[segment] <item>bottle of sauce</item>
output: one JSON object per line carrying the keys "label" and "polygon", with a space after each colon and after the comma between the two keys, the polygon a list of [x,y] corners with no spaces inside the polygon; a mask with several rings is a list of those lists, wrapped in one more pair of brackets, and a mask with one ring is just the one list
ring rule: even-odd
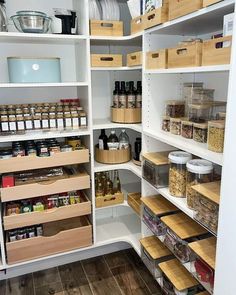
{"label": "bottle of sauce", "polygon": [[111,150],[118,150],[119,148],[119,141],[117,136],[116,135],[115,131],[111,131],[111,133],[108,139],[108,149]]}
{"label": "bottle of sauce", "polygon": [[125,130],[122,130],[122,131],[119,137],[119,148],[120,150],[125,149],[129,149],[130,144],[129,142],[129,138]]}
{"label": "bottle of sauce", "polygon": [[126,108],[127,104],[127,99],[126,86],[124,81],[121,82],[121,87],[119,93],[119,108],[124,108],[122,109]]}
{"label": "bottle of sauce", "polygon": [[113,92],[113,108],[119,108],[119,97],[120,87],[120,83],[119,81],[115,81],[115,88]]}
{"label": "bottle of sauce", "polygon": [[99,137],[99,149],[102,150],[108,150],[108,146],[107,144],[108,140],[107,136],[105,132],[105,129],[103,129],[102,128],[101,133]]}
{"label": "bottle of sauce", "polygon": [[143,82],[139,81],[137,83],[136,99],[136,108],[142,108],[142,83]]}
{"label": "bottle of sauce", "polygon": [[127,107],[130,108],[136,108],[136,99],[134,87],[134,83],[135,82],[131,81],[129,83],[129,89],[127,93]]}

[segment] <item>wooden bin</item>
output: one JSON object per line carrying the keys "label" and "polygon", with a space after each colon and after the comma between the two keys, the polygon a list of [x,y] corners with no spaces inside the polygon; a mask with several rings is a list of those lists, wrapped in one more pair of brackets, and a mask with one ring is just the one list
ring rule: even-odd
{"label": "wooden bin", "polygon": [[127,197],[127,200],[130,207],[140,216],[141,216],[141,203],[142,205],[141,198],[141,193],[129,193]]}
{"label": "wooden bin", "polygon": [[120,54],[92,54],[91,57],[91,66],[94,67],[122,67],[122,55]]}
{"label": "wooden bin", "polygon": [[4,224],[4,229],[9,230],[34,225],[66,219],[81,216],[87,215],[91,214],[91,201],[84,194],[84,197],[81,197],[81,203],[46,210],[39,212],[38,211],[21,214],[17,214],[8,216],[7,215],[5,206],[5,214],[3,218]]}
{"label": "wooden bin", "polygon": [[203,7],[203,0],[169,0],[169,20],[172,20],[180,17],[191,13],[200,9]]}
{"label": "wooden bin", "polygon": [[146,69],[154,70],[155,69],[166,69],[167,67],[167,59],[168,55],[167,53],[167,49],[160,49],[160,50],[149,52],[147,52],[146,57]]}
{"label": "wooden bin", "polygon": [[25,261],[39,258],[59,253],[73,250],[92,245],[92,226],[86,216],[48,223],[43,225],[43,236],[35,237],[21,240],[13,242],[7,242],[6,245],[7,259],[9,264],[17,263]]}
{"label": "wooden bin", "polygon": [[134,34],[139,33],[137,32],[142,32],[144,29],[144,16],[141,16],[137,17],[131,20],[131,35]]}
{"label": "wooden bin", "polygon": [[133,109],[129,108],[123,109],[119,108],[115,108],[111,107],[111,121],[117,123],[131,124],[136,123],[141,123],[142,119],[142,109],[140,108],[135,108]]}
{"label": "wooden bin", "polygon": [[99,146],[95,146],[95,160],[100,163],[109,164],[119,164],[129,162],[131,159],[131,148],[124,150],[101,150],[97,147]]}
{"label": "wooden bin", "polygon": [[202,43],[198,41],[196,41],[188,44],[187,43],[182,45],[175,48],[168,49],[168,68],[173,68],[190,67],[194,67],[201,66],[202,62]]}
{"label": "wooden bin", "polygon": [[147,29],[152,27],[163,23],[167,21],[168,21],[168,14],[169,0],[164,0],[163,2],[163,6],[154,10],[153,10],[148,13],[144,15],[144,29]]}
{"label": "wooden bin", "polygon": [[89,149],[84,149],[76,151],[69,152],[65,152],[57,153],[49,157],[34,157],[30,156],[20,157],[15,157],[8,159],[2,159],[0,167],[0,173],[5,173],[22,171],[52,167],[56,167],[69,165],[85,163],[89,162]]}
{"label": "wooden bin", "polygon": [[114,205],[118,204],[122,204],[124,201],[124,194],[122,193],[117,193],[113,195],[109,195],[98,197],[96,197],[96,208],[100,208]]}
{"label": "wooden bin", "polygon": [[50,195],[67,191],[81,190],[90,188],[90,176],[85,172],[78,173],[79,174],[64,178],[53,181],[45,181],[38,183],[33,183],[4,188],[0,188],[1,196],[1,201],[6,202],[25,199],[30,198],[34,198],[36,197]]}
{"label": "wooden bin", "polygon": [[128,54],[127,55],[127,66],[129,67],[138,66],[142,65],[142,51],[138,51],[140,52],[136,52]]}
{"label": "wooden bin", "polygon": [[[218,38],[210,40],[204,41],[203,44],[202,65],[204,66],[213,65],[229,64],[230,62],[231,56],[231,52],[232,36],[225,36],[227,37]],[[227,47],[217,48],[217,44],[225,41],[229,43],[229,47]]]}
{"label": "wooden bin", "polygon": [[217,3],[223,1],[221,0],[203,0],[203,7],[206,7]]}
{"label": "wooden bin", "polygon": [[121,21],[115,21],[97,20],[91,20],[90,23],[90,34],[93,36],[123,36],[123,22]]}

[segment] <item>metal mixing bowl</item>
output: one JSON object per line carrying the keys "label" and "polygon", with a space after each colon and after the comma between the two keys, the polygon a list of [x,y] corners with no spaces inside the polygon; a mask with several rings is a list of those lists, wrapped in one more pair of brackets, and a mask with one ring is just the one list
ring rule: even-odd
{"label": "metal mixing bowl", "polygon": [[16,15],[24,15],[22,16],[31,15],[39,15],[47,17],[46,13],[39,11],[24,10],[20,11],[18,11],[17,10]]}
{"label": "metal mixing bowl", "polygon": [[50,27],[51,23],[51,18],[43,15],[37,14],[29,14],[25,15],[15,15],[11,17],[17,30],[20,32],[29,33],[47,33]]}

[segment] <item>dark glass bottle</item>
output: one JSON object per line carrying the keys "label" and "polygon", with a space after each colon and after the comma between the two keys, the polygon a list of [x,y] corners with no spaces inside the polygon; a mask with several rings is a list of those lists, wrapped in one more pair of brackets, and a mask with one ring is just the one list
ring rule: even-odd
{"label": "dark glass bottle", "polygon": [[142,83],[143,82],[139,81],[137,83],[136,99],[136,108],[142,108]]}
{"label": "dark glass bottle", "polygon": [[126,108],[127,104],[127,98],[126,85],[124,81],[121,82],[121,87],[119,93],[119,108]]}
{"label": "dark glass bottle", "polygon": [[108,150],[108,144],[107,146],[108,138],[105,132],[105,129],[102,129],[101,131],[101,135],[99,137],[99,149],[102,150]]}
{"label": "dark glass bottle", "polygon": [[133,158],[137,161],[140,161],[140,155],[142,148],[142,143],[141,138],[136,138],[135,145],[135,158]]}
{"label": "dark glass bottle", "polygon": [[119,108],[119,97],[120,87],[120,83],[121,82],[117,81],[115,83],[115,88],[113,92],[113,108]]}
{"label": "dark glass bottle", "polygon": [[127,107],[130,108],[136,108],[136,97],[134,87],[134,83],[135,82],[131,81],[129,83],[129,88],[127,94]]}

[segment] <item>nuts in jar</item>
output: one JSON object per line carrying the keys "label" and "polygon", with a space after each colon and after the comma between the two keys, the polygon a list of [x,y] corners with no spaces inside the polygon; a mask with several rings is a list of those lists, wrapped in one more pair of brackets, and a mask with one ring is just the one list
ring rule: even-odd
{"label": "nuts in jar", "polygon": [[207,123],[194,123],[193,126],[193,138],[196,142],[205,143],[207,142],[208,127]]}
{"label": "nuts in jar", "polygon": [[170,118],[170,133],[171,133],[175,135],[181,135],[181,119],[175,118]]}
{"label": "nuts in jar", "polygon": [[185,103],[184,101],[174,100],[170,100],[166,102],[166,115],[172,118],[180,118],[185,116]]}
{"label": "nuts in jar", "polygon": [[181,133],[182,137],[189,139],[192,139],[193,137],[193,124],[192,122],[183,120],[181,126]]}
{"label": "nuts in jar", "polygon": [[168,116],[163,116],[162,121],[162,130],[166,132],[170,132],[170,117]]}
{"label": "nuts in jar", "polygon": [[224,145],[225,126],[225,121],[223,120],[221,121],[210,121],[208,124],[208,149],[214,152],[221,153],[223,153]]}

